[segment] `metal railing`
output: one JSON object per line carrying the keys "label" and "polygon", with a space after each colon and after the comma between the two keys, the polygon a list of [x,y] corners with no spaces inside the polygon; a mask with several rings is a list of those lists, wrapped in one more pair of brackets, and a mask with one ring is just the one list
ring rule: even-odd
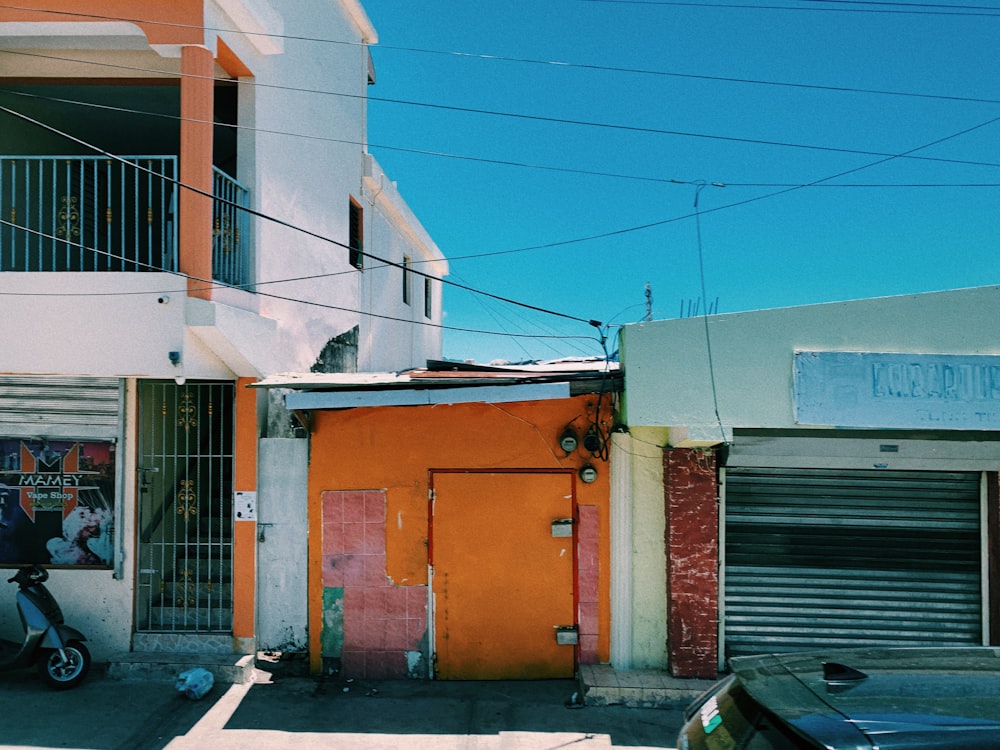
{"label": "metal railing", "polygon": [[247,284],[250,279],[249,267],[250,257],[249,229],[250,225],[248,211],[250,200],[249,191],[228,175],[213,166],[213,256],[213,280],[235,286]]}
{"label": "metal railing", "polygon": [[[120,161],[104,157],[68,156],[0,156],[0,271],[118,271],[123,272],[178,271],[177,224],[178,166],[176,156],[129,156]],[[213,279],[229,285],[245,284],[249,279],[249,216],[241,209],[249,206],[249,192],[230,177],[215,168],[213,212]]]}

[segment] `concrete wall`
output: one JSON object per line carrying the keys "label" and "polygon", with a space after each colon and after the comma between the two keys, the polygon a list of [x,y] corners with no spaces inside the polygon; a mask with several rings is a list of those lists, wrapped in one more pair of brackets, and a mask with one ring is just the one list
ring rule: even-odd
{"label": "concrete wall", "polygon": [[257,630],[258,648],[288,652],[306,652],[308,644],[307,573],[308,569],[307,548],[304,542],[308,537],[308,441],[304,439],[271,439],[261,439],[259,448],[258,545],[258,617]]}
{"label": "concrete wall", "polygon": [[993,354],[1000,352],[994,324],[1000,314],[1000,286],[712,316],[708,320],[708,340],[703,318],[631,324],[622,330],[622,354],[626,380],[625,419],[630,426],[670,426],[670,443],[676,445],[721,442],[723,432],[716,420],[706,340],[710,342],[718,409],[725,431],[733,427],[794,428],[792,396],[793,358],[795,350],[871,351],[875,352]]}
{"label": "concrete wall", "polygon": [[[586,538],[582,527],[576,540],[592,547],[579,552],[590,556],[587,581],[580,561],[578,587],[582,606],[585,592],[594,594],[587,613],[581,605],[581,649],[601,662],[608,661],[610,608],[609,479],[608,465],[580,447],[568,454],[558,446],[562,432],[571,424],[581,435],[597,416],[598,396],[580,396],[568,399],[498,404],[476,403],[428,406],[364,408],[314,411],[309,477],[310,543],[310,649],[315,670],[320,667],[321,633],[335,606],[324,606],[324,576],[335,567],[324,554],[324,502],[356,499],[367,494],[380,497],[379,515],[367,520],[385,536],[374,540],[366,527],[363,549],[375,552],[356,556],[362,558],[378,557],[380,569],[372,568],[371,579],[384,588],[388,580],[394,589],[421,589],[426,600],[429,530],[428,493],[431,470],[578,470],[586,463],[597,467],[598,477],[592,484],[576,481],[576,503],[594,534]],[[346,595],[340,615],[343,621],[351,616]],[[356,516],[367,518],[368,497]],[[611,419],[605,402],[601,420]],[[469,559],[468,566],[475,570],[478,561]],[[518,617],[516,610],[509,613],[513,621]],[[584,646],[584,636],[590,636],[589,646]]]}

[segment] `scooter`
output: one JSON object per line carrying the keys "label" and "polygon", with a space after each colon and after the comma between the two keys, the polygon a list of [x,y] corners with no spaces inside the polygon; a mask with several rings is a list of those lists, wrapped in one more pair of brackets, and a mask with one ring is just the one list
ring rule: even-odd
{"label": "scooter", "polygon": [[0,639],[0,671],[29,667],[35,664],[44,682],[55,690],[67,690],[78,686],[86,676],[91,664],[91,656],[84,644],[85,636],[77,630],[65,624],[59,605],[44,584],[49,575],[47,570],[37,565],[30,565],[20,569],[7,583],[18,583],[16,603],[25,635],[22,643]]}

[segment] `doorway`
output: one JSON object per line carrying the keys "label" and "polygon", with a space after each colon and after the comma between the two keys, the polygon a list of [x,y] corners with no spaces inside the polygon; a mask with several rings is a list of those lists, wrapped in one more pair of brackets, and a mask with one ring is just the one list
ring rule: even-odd
{"label": "doorway", "polygon": [[574,476],[567,472],[433,472],[430,524],[435,670],[438,679],[481,680],[572,678],[575,667],[575,516]]}
{"label": "doorway", "polygon": [[232,517],[235,384],[220,382],[190,382],[182,386],[169,381],[142,381],[139,386],[138,545],[136,630],[142,632],[220,633],[232,631]]}

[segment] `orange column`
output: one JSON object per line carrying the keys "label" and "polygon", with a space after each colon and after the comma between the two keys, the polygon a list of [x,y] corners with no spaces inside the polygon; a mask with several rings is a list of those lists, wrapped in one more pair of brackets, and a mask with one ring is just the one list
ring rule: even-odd
{"label": "orange column", "polygon": [[180,179],[184,186],[179,189],[179,207],[180,271],[188,277],[188,295],[207,299],[211,299],[212,257],[212,194],[213,171],[214,62],[212,52],[204,46],[186,46],[182,48],[181,71]]}
{"label": "orange column", "polygon": [[[234,576],[233,589],[233,635],[238,638],[252,638],[255,633],[255,604],[257,527],[255,514],[248,518],[235,517],[234,526],[233,553]],[[256,390],[249,387],[255,378],[238,378],[236,396],[234,491],[256,493],[257,485],[257,427]]]}

